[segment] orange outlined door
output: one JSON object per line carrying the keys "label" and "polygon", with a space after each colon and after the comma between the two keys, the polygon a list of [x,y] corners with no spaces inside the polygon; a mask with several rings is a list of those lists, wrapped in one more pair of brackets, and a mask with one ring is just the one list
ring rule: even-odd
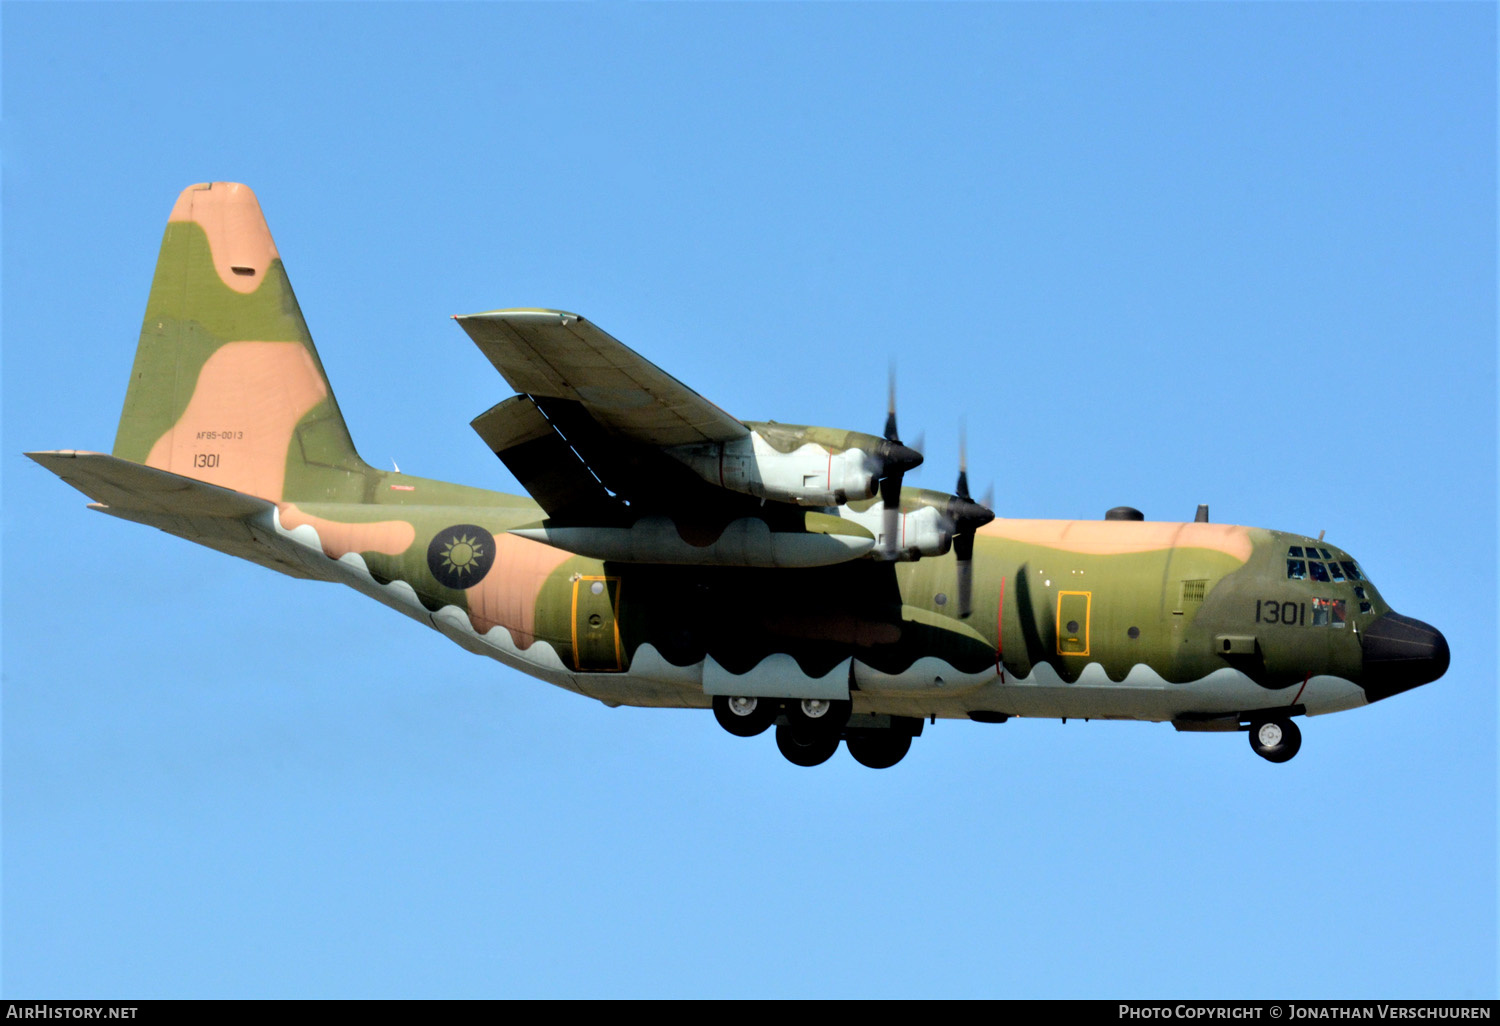
{"label": "orange outlined door", "polygon": [[1077,591],[1060,591],[1058,595],[1057,618],[1057,651],[1059,655],[1088,656],[1090,652],[1089,624],[1091,609],[1091,592]]}
{"label": "orange outlined door", "polygon": [[586,672],[618,672],[626,669],[618,622],[620,579],[615,577],[581,576],[574,581],[572,603],[572,636],[574,669]]}

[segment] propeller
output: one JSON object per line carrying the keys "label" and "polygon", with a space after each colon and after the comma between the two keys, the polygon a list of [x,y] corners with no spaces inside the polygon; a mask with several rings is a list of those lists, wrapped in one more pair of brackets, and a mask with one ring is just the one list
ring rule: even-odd
{"label": "propeller", "polygon": [[922,464],[923,456],[919,451],[902,444],[897,428],[895,368],[891,364],[888,385],[888,408],[883,441],[878,448],[877,455],[883,465],[879,488],[883,509],[883,533],[886,555],[894,556],[897,546],[896,542],[900,505],[900,496],[904,474]]}
{"label": "propeller", "polygon": [[[970,496],[967,474],[966,429],[961,423],[960,431],[959,475],[954,497],[950,500],[947,511],[948,519],[954,524],[953,547],[956,559],[959,618],[968,618],[972,612],[972,562],[975,533],[977,529],[992,521],[995,516],[988,503],[976,503]],[[992,501],[988,492],[985,499]]]}

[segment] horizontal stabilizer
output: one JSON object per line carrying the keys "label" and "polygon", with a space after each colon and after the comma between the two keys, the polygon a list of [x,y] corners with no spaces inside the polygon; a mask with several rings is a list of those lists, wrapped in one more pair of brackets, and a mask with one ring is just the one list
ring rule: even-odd
{"label": "horizontal stabilizer", "polygon": [[29,457],[95,501],[109,507],[139,512],[168,514],[180,516],[240,519],[271,510],[273,503],[229,489],[98,452],[63,450],[24,453]]}
{"label": "horizontal stabilizer", "polygon": [[296,578],[326,579],[320,568],[274,536],[269,522],[274,503],[235,491],[98,452],[66,450],[25,454],[92,499],[90,508],[125,520],[145,524],[227,554],[242,558]]}

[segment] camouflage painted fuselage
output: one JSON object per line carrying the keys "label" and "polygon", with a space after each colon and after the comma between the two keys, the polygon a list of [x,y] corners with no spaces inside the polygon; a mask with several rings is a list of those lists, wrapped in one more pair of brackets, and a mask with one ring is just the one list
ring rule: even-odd
{"label": "camouflage painted fuselage", "polygon": [[[997,520],[977,530],[972,615],[961,618],[953,601],[956,562],[943,537],[914,561],[860,557],[838,545],[872,546],[870,499],[805,512],[787,503],[756,506],[754,497],[714,494],[712,448],[699,450],[697,475],[640,457],[636,466],[708,498],[695,522],[650,522],[678,554],[712,546],[729,525],[832,538],[849,559],[822,566],[712,565],[595,559],[509,532],[537,528],[550,514],[533,500],[375,469],[358,457],[255,197],[244,186],[218,183],[186,189],[174,207],[163,242],[113,454],[66,451],[29,454],[97,501],[94,509],[153,526],[288,574],[347,584],[431,627],[467,649],[607,704],[700,708],[717,696],[852,700],[854,712],[906,717],[1025,716],[1170,720],[1187,729],[1232,729],[1261,710],[1315,714],[1350,708],[1441,676],[1449,656],[1441,633],[1393,613],[1346,553],[1294,534],[1209,523]],[[837,453],[881,439],[829,429],[738,423],[641,360],[659,406],[639,406],[636,393],[567,386],[571,395],[606,405],[605,431],[635,431],[637,416],[665,418],[672,442],[752,429],[767,452],[828,454],[829,488]],[[546,421],[569,411],[553,401],[548,414],[503,404],[475,423],[483,437],[499,439],[557,508],[605,509],[606,531],[636,531],[604,497],[549,472],[547,460],[563,452]],[[949,496],[910,489],[901,492],[902,517],[931,524]],[[483,345],[531,345],[498,320],[470,325]],[[512,319],[517,324],[577,318],[543,311]],[[713,556],[732,564],[743,538]]]}
{"label": "camouflage painted fuselage", "polygon": [[[310,573],[346,582],[439,630],[461,644],[554,683],[610,703],[706,708],[711,693],[812,697],[851,694],[857,712],[956,717],[979,711],[1031,716],[1193,721],[1289,706],[1313,714],[1351,708],[1373,698],[1361,686],[1360,631],[1389,610],[1369,581],[1316,582],[1287,578],[1288,549],[1318,544],[1301,536],[1229,525],[1149,522],[1000,520],[981,530],[976,547],[975,610],[966,621],[948,615],[954,572],[952,555],[909,563],[856,562],[802,570],[647,566],[601,562],[505,534],[543,515],[523,499],[491,494],[487,504],[441,505],[452,486],[382,473],[383,488],[411,488],[371,505],[280,503],[273,521],[276,536],[296,545]],[[480,579],[457,589],[439,580],[443,547],[480,533],[494,551]],[[1349,612],[1341,621],[1319,614],[1336,600]]]}

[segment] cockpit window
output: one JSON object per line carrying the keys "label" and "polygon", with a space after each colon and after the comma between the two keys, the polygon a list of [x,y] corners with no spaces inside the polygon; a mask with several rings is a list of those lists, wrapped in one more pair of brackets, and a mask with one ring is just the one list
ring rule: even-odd
{"label": "cockpit window", "polygon": [[1310,562],[1309,567],[1312,577],[1315,581],[1327,583],[1330,579],[1326,568],[1323,563],[1317,562]]}
{"label": "cockpit window", "polygon": [[1326,565],[1334,582],[1344,582],[1345,576],[1338,563],[1331,561]]}
{"label": "cockpit window", "polygon": [[1365,589],[1361,586],[1356,585],[1353,590],[1356,597],[1363,600],[1367,597],[1366,594]]}
{"label": "cockpit window", "polygon": [[1340,564],[1350,580],[1357,581],[1363,580],[1364,578],[1356,563],[1348,560],[1343,560]]}
{"label": "cockpit window", "polygon": [[1346,623],[1346,603],[1343,599],[1314,598],[1312,626],[1332,626],[1338,628],[1344,627]]}
{"label": "cockpit window", "polygon": [[1306,564],[1303,560],[1297,559],[1287,559],[1287,577],[1290,579],[1304,579],[1306,576]]}
{"label": "cockpit window", "polygon": [[1301,546],[1291,546],[1288,553],[1289,557],[1294,557],[1301,558],[1304,554]]}
{"label": "cockpit window", "polygon": [[[1323,559],[1330,562],[1333,558],[1329,550],[1323,548],[1319,550]],[[1309,555],[1313,555],[1313,553],[1309,551]]]}

